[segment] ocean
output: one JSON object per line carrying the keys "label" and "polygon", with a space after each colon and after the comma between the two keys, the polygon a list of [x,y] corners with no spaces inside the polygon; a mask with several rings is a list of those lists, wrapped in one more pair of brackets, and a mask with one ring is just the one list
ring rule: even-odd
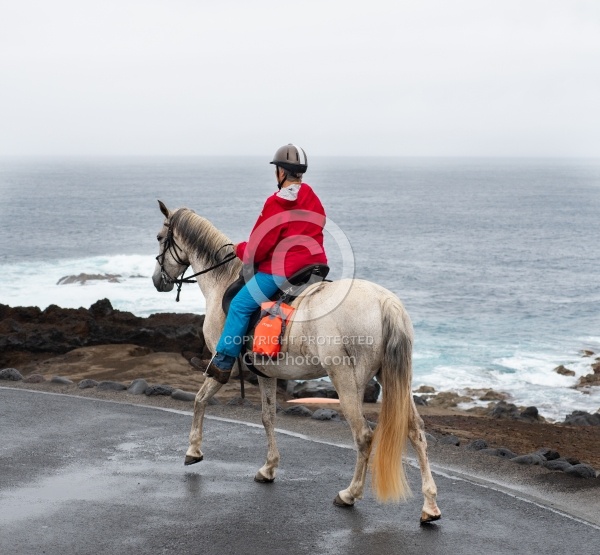
{"label": "ocean", "polygon": [[[415,327],[414,384],[461,392],[467,388],[492,388],[509,393],[515,405],[535,405],[546,418],[559,420],[576,408],[593,412],[600,408],[600,387],[586,394],[571,388],[580,376],[590,373],[594,357],[582,358],[582,348],[600,353],[600,159],[313,158],[306,179],[321,197],[330,221],[326,242],[333,278],[341,277],[347,256],[339,247],[340,232],[353,252],[354,276],[374,281],[394,291],[403,300]],[[115,308],[143,316],[156,312],[204,312],[204,300],[196,285],[185,286],[180,304],[175,302],[175,293],[157,293],[150,280],[157,252],[156,235],[162,221],[156,199],[161,199],[171,208],[187,206],[211,221],[235,242],[245,240],[266,198],[275,188],[273,169],[265,158],[199,158],[0,159],[0,303],[16,306],[88,307],[100,298],[109,298]],[[120,274],[119,282],[92,281],[85,284],[57,285],[61,277],[80,274]],[[574,377],[558,375],[552,370],[561,363],[577,373]]]}

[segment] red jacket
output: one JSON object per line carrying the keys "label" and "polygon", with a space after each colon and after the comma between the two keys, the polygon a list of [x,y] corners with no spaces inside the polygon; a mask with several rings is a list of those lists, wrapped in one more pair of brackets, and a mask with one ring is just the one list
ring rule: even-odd
{"label": "red jacket", "polygon": [[311,264],[326,264],[327,260],[323,245],[323,230],[326,220],[325,212],[320,200],[308,184],[302,183],[294,201],[283,197],[293,199],[295,195],[283,189],[268,198],[247,242],[238,243],[235,254],[246,264],[258,265],[258,272],[289,277],[300,269]]}

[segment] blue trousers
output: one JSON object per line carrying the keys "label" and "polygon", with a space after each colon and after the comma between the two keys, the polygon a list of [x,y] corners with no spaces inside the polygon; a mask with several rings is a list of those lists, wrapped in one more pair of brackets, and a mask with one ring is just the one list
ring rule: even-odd
{"label": "blue trousers", "polygon": [[218,355],[226,355],[226,357],[237,357],[240,353],[251,315],[262,303],[268,301],[285,281],[285,276],[279,276],[258,272],[244,286],[232,300],[221,336],[216,348],[218,354],[215,362],[219,363],[222,357]]}

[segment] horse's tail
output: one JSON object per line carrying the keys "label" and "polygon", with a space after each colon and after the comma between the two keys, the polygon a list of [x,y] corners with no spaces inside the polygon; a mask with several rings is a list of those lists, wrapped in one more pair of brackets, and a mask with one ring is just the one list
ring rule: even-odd
{"label": "horse's tail", "polygon": [[412,368],[412,325],[410,319],[401,302],[395,296],[389,296],[382,303],[383,364],[379,375],[382,382],[383,396],[381,411],[373,439],[374,453],[372,464],[373,491],[379,501],[398,501],[411,495],[401,459],[406,446],[412,409],[411,394]]}

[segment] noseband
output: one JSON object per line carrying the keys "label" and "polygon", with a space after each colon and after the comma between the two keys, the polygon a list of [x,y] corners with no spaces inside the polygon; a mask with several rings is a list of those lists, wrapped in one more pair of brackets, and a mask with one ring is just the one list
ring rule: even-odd
{"label": "noseband", "polygon": [[[174,238],[173,230],[169,222],[164,224],[168,230],[167,235],[163,243],[164,247],[162,251],[156,258],[160,268],[162,282],[168,284],[172,283],[177,285],[177,293],[176,302],[179,302],[182,285],[185,283],[194,283],[197,276],[207,273],[227,263],[236,258],[236,253],[231,253],[218,263],[206,269],[184,278],[185,273],[190,266],[189,262],[184,262],[178,252],[184,252],[176,242]],[[165,259],[167,251],[178,264],[185,267],[180,277],[170,277],[164,266]],[[222,246],[218,249],[216,254],[225,247],[234,245],[231,242]]]}

